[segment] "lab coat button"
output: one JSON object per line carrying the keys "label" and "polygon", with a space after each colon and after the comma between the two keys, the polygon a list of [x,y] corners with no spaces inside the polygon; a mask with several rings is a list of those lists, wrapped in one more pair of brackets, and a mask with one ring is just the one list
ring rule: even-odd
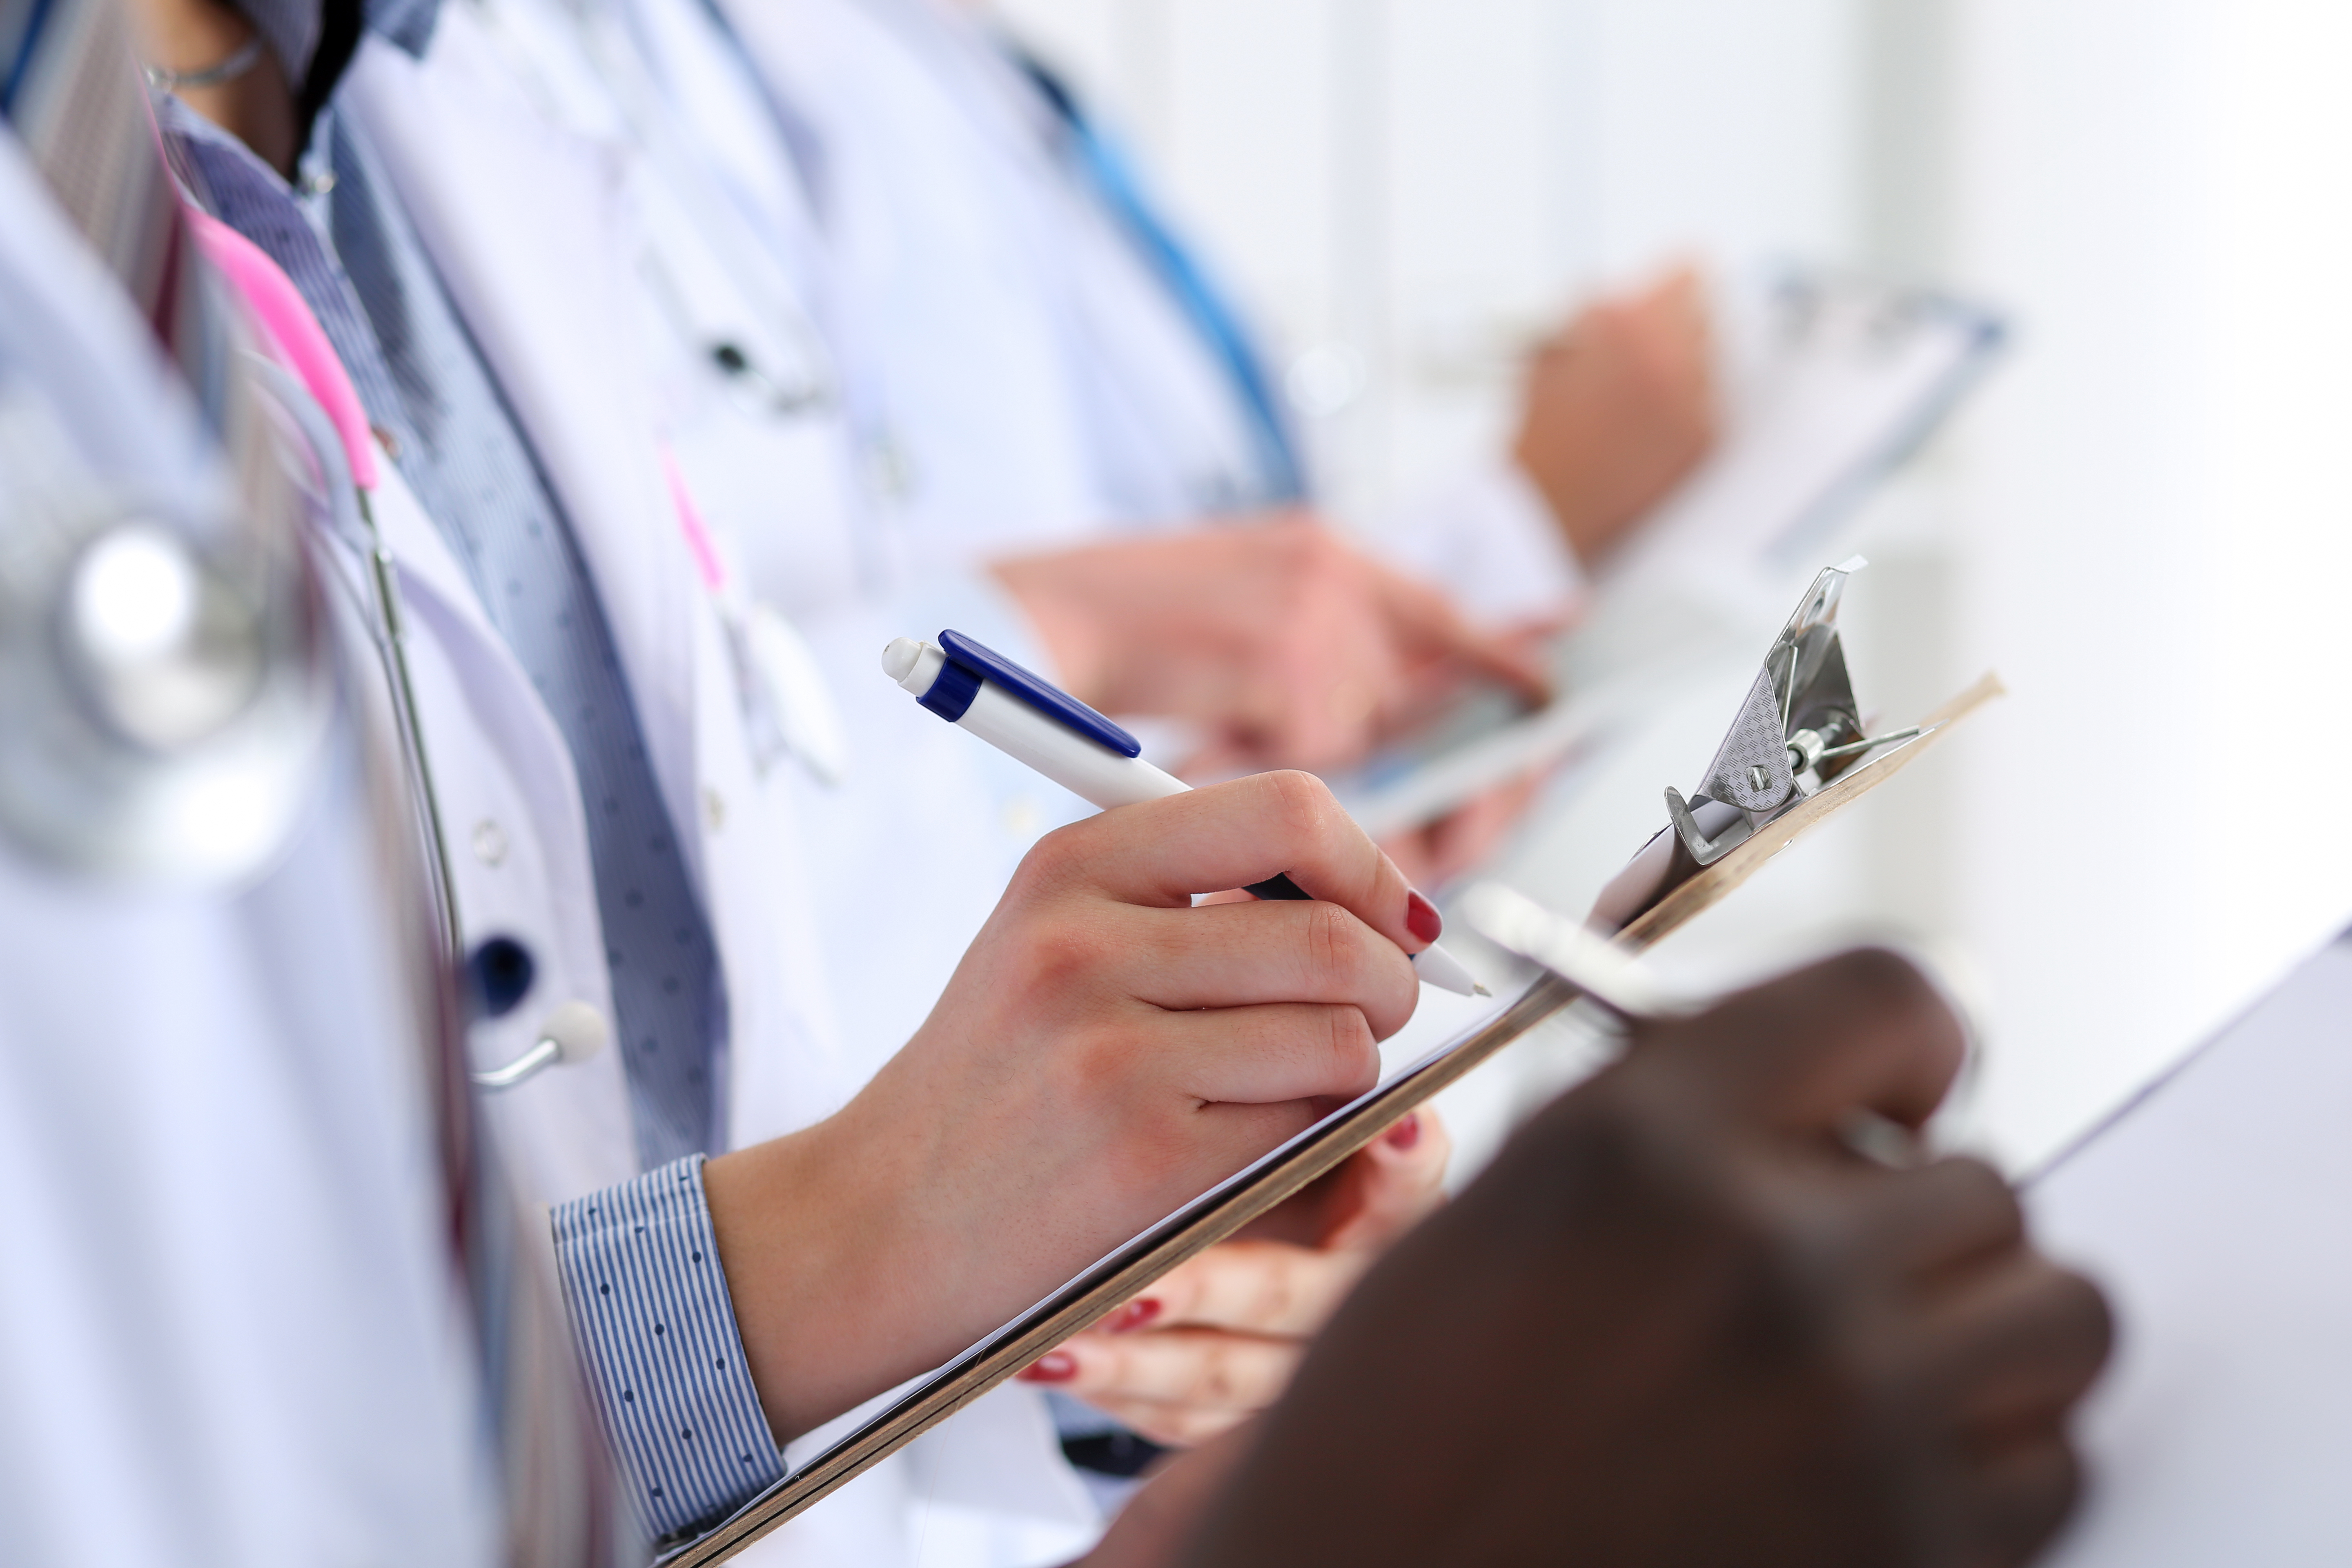
{"label": "lab coat button", "polygon": [[463,988],[469,1016],[477,1020],[490,1020],[504,1016],[522,1002],[534,985],[536,965],[528,949],[509,936],[494,936],[478,944],[467,957],[463,967]]}
{"label": "lab coat button", "polygon": [[723,797],[716,789],[706,786],[702,792],[703,814],[708,829],[715,834],[723,827],[726,816],[726,806]]}
{"label": "lab coat button", "polygon": [[509,851],[509,838],[503,827],[494,819],[485,818],[475,826],[471,838],[472,847],[478,859],[488,866],[495,868],[502,864]]}

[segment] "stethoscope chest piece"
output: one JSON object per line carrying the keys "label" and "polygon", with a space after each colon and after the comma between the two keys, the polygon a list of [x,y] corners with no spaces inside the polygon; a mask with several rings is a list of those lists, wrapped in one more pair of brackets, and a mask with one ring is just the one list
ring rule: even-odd
{"label": "stethoscope chest piece", "polygon": [[233,524],[212,524],[153,499],[94,488],[0,489],[0,832],[28,855],[63,868],[116,879],[213,881],[249,874],[274,855],[297,815],[325,726],[315,614],[299,559]]}

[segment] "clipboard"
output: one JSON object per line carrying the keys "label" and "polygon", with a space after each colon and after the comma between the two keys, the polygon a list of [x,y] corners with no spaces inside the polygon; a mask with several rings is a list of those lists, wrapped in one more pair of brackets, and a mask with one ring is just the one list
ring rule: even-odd
{"label": "clipboard", "polygon": [[1874,488],[1918,450],[1996,363],[2010,334],[2001,315],[1981,304],[1935,290],[1891,289],[1812,268],[1791,268],[1772,280],[1747,320],[1727,323],[1733,344],[1725,374],[1727,436],[1601,575],[1612,586],[1656,580],[1678,584],[1697,574],[1769,569],[1777,575],[1829,552],[1833,534]]}
{"label": "clipboard", "polygon": [[2116,1359],[2074,1423],[2095,1479],[2077,1516],[2042,1560],[2051,1568],[2182,1568],[2222,1563],[2261,1563],[2265,1568],[2334,1568],[2352,1559],[2352,1511],[2344,1505],[2344,1475],[2352,1463],[2352,1352],[2342,1328],[2352,1313],[2352,1263],[2341,1243],[2344,1194],[2352,1189],[2352,1145],[2342,1133],[2352,1099],[2352,931],[2305,960],[2284,981],[2023,1183],[2025,1205],[2041,1245],[2098,1280],[2113,1300],[2121,1329]]}
{"label": "clipboard", "polygon": [[[1129,1240],[957,1358],[918,1381],[883,1409],[698,1539],[672,1545],[656,1560],[661,1568],[702,1568],[722,1563],[1006,1380],[1055,1346],[1096,1323],[1159,1278],[1301,1191],[1511,1043],[1573,1003],[1580,994],[1565,981],[1545,973],[1510,1002]],[[1615,943],[1635,952],[1658,942],[1728,895],[1778,853],[1908,765],[1953,726],[2002,690],[1990,674],[1922,722],[1922,734],[1843,773],[1670,891],[1615,935]]]}

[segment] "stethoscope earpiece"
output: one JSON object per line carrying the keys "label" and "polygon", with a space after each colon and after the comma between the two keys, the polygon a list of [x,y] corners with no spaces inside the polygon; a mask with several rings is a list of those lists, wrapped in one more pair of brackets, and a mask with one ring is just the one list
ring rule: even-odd
{"label": "stethoscope earpiece", "polygon": [[542,1023],[537,1042],[525,1053],[502,1068],[472,1073],[472,1081],[480,1088],[496,1090],[515,1087],[551,1065],[578,1063],[591,1058],[603,1049],[610,1036],[610,1024],[602,1012],[586,1003],[574,1000],[554,1009]]}

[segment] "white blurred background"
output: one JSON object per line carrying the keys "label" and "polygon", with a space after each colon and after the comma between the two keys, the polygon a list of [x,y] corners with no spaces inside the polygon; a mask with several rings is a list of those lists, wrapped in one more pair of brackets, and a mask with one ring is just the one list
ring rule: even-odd
{"label": "white blurred background", "polygon": [[[1902,722],[1994,668],[2013,695],[1660,952],[1662,964],[1723,983],[1859,932],[1901,932],[1937,955],[1979,1014],[1984,1051],[1952,1131],[2022,1168],[2053,1152],[2352,918],[2352,844],[2332,804],[2352,790],[2352,5],[2311,0],[1000,0],[1006,19],[1108,108],[1290,366],[1334,407],[1311,432],[1336,506],[1359,514],[1405,495],[1500,437],[1514,398],[1514,348],[1587,292],[1686,254],[1724,273],[1791,258],[1951,288],[2001,307],[2017,329],[2011,356],[1957,424],[1874,503],[1852,541],[1874,562],[1847,598],[1847,640],[1864,702]],[[1598,769],[1517,851],[1563,909],[1660,824],[1662,785],[1691,787],[1729,717],[1737,689]],[[1464,1095],[1457,1111],[1474,1156],[1561,1066],[1557,1045]]]}

